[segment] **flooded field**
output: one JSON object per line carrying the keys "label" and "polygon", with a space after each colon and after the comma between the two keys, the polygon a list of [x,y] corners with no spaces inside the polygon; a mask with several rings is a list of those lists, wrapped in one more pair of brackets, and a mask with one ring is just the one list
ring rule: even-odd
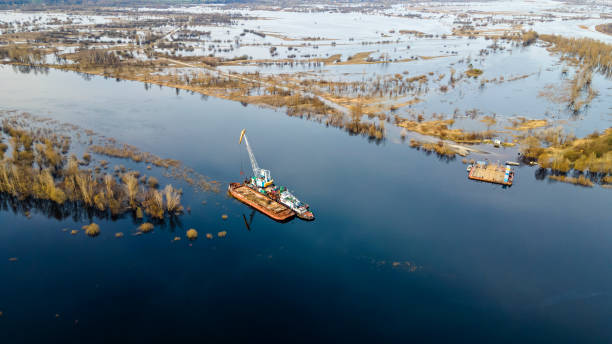
{"label": "flooded field", "polygon": [[[0,327],[14,341],[30,341],[50,335],[69,340],[104,331],[107,340],[132,338],[182,338],[245,339],[271,336],[281,339],[295,338],[294,333],[309,333],[303,338],[340,338],[400,340],[407,337],[427,339],[436,328],[454,329],[446,334],[436,331],[439,339],[463,338],[535,340],[555,337],[558,341],[593,340],[612,337],[608,326],[612,281],[609,276],[609,251],[612,235],[604,225],[611,222],[609,189],[587,189],[538,180],[529,166],[517,169],[518,181],[511,189],[467,181],[461,162],[433,159],[400,144],[375,145],[324,126],[287,117],[282,113],[158,88],[146,90],[137,82],[118,82],[94,76],[89,82],[74,74],[50,70],[47,75],[20,74],[5,66],[1,69],[3,109],[16,109],[89,128],[166,157],[172,157],[222,183],[241,179],[240,171],[249,169],[243,147],[237,145],[238,132],[248,126],[261,165],[271,169],[275,177],[293,188],[317,210],[317,221],[278,224],[220,193],[195,191],[184,183],[173,183],[184,190],[182,204],[192,209],[174,222],[159,223],[151,234],[132,236],[139,224],[131,218],[95,219],[102,232],[95,239],[62,231],[90,223],[87,217],[59,221],[35,206],[27,205],[28,218],[7,199],[3,200],[1,242],[4,259]],[[185,232],[191,227],[201,235],[195,242],[186,241]],[[143,169],[123,159],[108,159],[112,163]],[[25,324],[41,329],[36,335],[22,331]],[[284,331],[266,332],[281,323]],[[270,140],[270,122],[275,126],[274,138]],[[227,231],[226,238],[216,238],[221,230]],[[30,92],[32,82],[37,84],[37,93]],[[206,239],[204,233],[216,234],[212,240]],[[115,239],[117,231],[127,236]],[[248,231],[243,215],[251,223]],[[575,313],[584,315],[577,323]],[[291,140],[291,145],[276,144]],[[310,151],[307,157],[298,150]]]}
{"label": "flooded field", "polygon": [[[0,277],[0,332],[7,343],[46,342],[150,342],[260,342],[606,342],[611,340],[612,279],[610,259],[612,211],[612,123],[610,36],[602,30],[612,14],[607,3],[509,2],[284,6],[254,5],[217,5],[158,8],[95,8],[79,10],[0,11]],[[227,186],[251,176],[251,167],[246,150],[237,140],[245,127],[260,166],[312,207],[317,220],[277,223],[227,195]],[[467,180],[466,166],[478,160],[492,162],[516,161],[512,187]]]}

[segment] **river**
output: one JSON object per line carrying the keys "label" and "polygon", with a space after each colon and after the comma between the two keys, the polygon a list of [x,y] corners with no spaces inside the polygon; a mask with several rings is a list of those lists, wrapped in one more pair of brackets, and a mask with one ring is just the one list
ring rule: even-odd
{"label": "river", "polygon": [[[389,140],[376,145],[365,138],[276,111],[154,86],[146,90],[141,83],[93,77],[88,80],[74,73],[57,71],[23,74],[5,66],[0,67],[0,110],[18,110],[79,125],[164,157],[178,159],[203,174],[222,183],[222,191],[230,181],[240,181],[250,169],[244,146],[237,143],[240,131],[245,127],[260,166],[271,170],[274,179],[311,205],[317,218],[313,223],[296,220],[281,225],[256,212],[248,229],[252,211],[224,194],[194,192],[189,186],[173,181],[185,190],[183,204],[192,208],[180,220],[157,227],[153,233],[132,237],[137,224],[130,217],[114,221],[95,219],[103,231],[97,239],[63,232],[62,228],[77,228],[89,222],[81,218],[55,219],[34,208],[30,218],[6,208],[0,210],[0,331],[5,343],[82,342],[227,342],[461,342],[608,342],[612,340],[612,210],[612,192],[601,187],[587,188],[536,179],[534,167],[519,167],[512,188],[468,181],[461,159],[443,160]],[[183,236],[188,227],[198,229],[201,238],[190,243]],[[205,240],[203,233],[227,230],[227,237]],[[113,164],[135,165],[124,160],[110,159]],[[127,234],[123,239],[113,237],[119,230]]]}

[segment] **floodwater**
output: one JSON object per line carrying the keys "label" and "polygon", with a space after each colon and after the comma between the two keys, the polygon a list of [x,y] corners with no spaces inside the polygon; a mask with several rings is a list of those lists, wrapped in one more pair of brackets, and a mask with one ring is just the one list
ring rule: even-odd
{"label": "floodwater", "polygon": [[[245,127],[260,165],[271,170],[274,178],[312,206],[317,217],[314,222],[293,221],[281,225],[255,212],[249,230],[245,225],[253,212],[223,193],[198,193],[172,180],[186,191],[182,202],[193,210],[175,222],[156,227],[153,233],[131,237],[137,225],[130,217],[117,220],[93,219],[102,228],[100,237],[72,236],[61,228],[79,228],[90,220],[80,217],[57,220],[34,206],[30,218],[3,206],[0,215],[0,332],[3,343],[164,342],[419,342],[612,342],[612,211],[612,192],[599,187],[589,189],[537,179],[533,168],[518,167],[515,185],[510,188],[468,181],[463,163],[443,160],[389,141],[376,145],[364,138],[275,111],[153,86],[147,91],[141,83],[93,77],[88,81],[76,74],[50,70],[47,74],[19,74],[9,67],[0,67],[0,109],[14,109],[79,125],[164,157],[180,159],[188,166],[224,184],[241,179],[250,170],[244,147],[237,144],[240,131]],[[197,229],[201,237],[190,245],[183,235],[188,228]],[[203,233],[224,231],[228,237],[206,240]],[[124,160],[110,159],[111,163],[139,167]],[[126,232],[125,238],[115,239],[114,232]]]}

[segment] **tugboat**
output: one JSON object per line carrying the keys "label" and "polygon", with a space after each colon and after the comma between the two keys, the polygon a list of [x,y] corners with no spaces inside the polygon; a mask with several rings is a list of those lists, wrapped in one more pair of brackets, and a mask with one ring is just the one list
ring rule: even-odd
{"label": "tugboat", "polygon": [[[269,208],[275,208],[276,212],[280,211],[283,217],[287,218],[291,217],[288,213],[277,208],[276,204],[286,207],[299,218],[304,220],[311,221],[315,218],[308,204],[303,203],[283,186],[276,186],[269,170],[261,169],[256,160],[245,133],[247,130],[242,130],[239,141],[239,145],[244,139],[249,156],[253,172],[253,176],[242,184],[236,183],[232,183],[229,190],[231,195],[246,204],[275,219],[279,216],[272,216]],[[256,204],[251,204],[253,201],[235,193],[233,190],[237,190],[240,185],[247,187],[268,199],[268,207],[259,200]]]}
{"label": "tugboat", "polygon": [[314,215],[309,209],[309,205],[301,202],[300,200],[283,187],[280,187],[280,202],[291,209],[295,212],[298,218],[305,220],[310,221],[314,220]]}

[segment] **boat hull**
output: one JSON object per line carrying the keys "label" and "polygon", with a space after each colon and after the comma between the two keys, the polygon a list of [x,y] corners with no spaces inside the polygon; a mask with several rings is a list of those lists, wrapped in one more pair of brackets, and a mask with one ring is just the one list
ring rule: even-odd
{"label": "boat hull", "polygon": [[312,221],[315,219],[314,215],[311,211],[307,211],[302,213],[296,212],[296,216],[301,219],[307,221]]}

